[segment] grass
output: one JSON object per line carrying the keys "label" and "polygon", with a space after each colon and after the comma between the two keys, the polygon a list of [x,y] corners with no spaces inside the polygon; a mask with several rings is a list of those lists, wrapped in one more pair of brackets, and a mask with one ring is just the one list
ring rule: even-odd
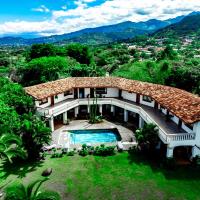
{"label": "grass", "polygon": [[200,172],[198,168],[186,167],[180,167],[175,170],[171,171],[162,168],[134,155],[131,156],[127,153],[121,153],[114,156],[106,157],[100,157],[92,156],[82,157],[77,155],[72,157],[65,156],[62,158],[47,158],[44,162],[32,163],[10,166],[4,165],[2,164],[0,169],[1,185],[16,180],[23,180],[24,183],[28,183],[39,178],[43,170],[49,167],[53,168],[53,172],[50,178],[50,180],[43,185],[43,189],[48,188],[60,192],[62,199],[95,200],[105,200],[114,199],[118,200],[137,199],[145,199],[149,200],[162,199],[189,199],[193,200],[200,199],[199,195],[200,187]]}

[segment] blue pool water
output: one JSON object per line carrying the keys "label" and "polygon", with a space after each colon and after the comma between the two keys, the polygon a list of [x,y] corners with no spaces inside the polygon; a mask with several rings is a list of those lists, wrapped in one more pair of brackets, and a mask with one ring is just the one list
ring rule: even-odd
{"label": "blue pool water", "polygon": [[75,130],[69,131],[70,133],[70,139],[72,144],[79,144],[96,143],[108,143],[115,142],[119,140],[120,140],[120,136],[117,130],[118,129],[101,129],[103,130],[97,129],[99,130]]}

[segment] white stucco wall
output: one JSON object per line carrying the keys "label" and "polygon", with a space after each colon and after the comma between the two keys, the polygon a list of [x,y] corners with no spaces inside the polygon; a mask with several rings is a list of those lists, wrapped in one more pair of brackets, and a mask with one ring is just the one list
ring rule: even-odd
{"label": "white stucco wall", "polygon": [[85,98],[87,98],[87,97],[90,93],[90,88],[85,88]]}
{"label": "white stucco wall", "polygon": [[136,102],[136,94],[134,93],[130,93],[126,91],[122,91],[122,97],[127,100],[134,101],[132,102]]}
{"label": "white stucco wall", "polygon": [[57,95],[58,98],[55,98],[57,96],[54,96],[54,101],[55,104],[62,101],[70,98],[74,98],[73,92],[72,90],[72,95],[70,95],[64,96],[64,93],[62,93]]}
{"label": "white stucco wall", "polygon": [[187,132],[190,133],[194,131],[188,127],[183,123],[182,124],[181,128]]}
{"label": "white stucco wall", "polygon": [[196,144],[200,149],[200,122],[196,122],[193,126],[193,132],[197,133],[196,134]]}
{"label": "white stucco wall", "polygon": [[172,118],[171,116],[171,120],[177,124],[177,126],[179,122],[179,118],[175,116],[170,112],[169,114],[174,116]]}
{"label": "white stucco wall", "polygon": [[45,108],[51,105],[51,99],[52,98],[48,97],[48,102],[44,104],[40,105],[39,106],[40,101],[35,101],[35,105],[36,107]]}
{"label": "white stucco wall", "polygon": [[[119,93],[119,90],[116,88],[107,88],[107,94],[102,94],[103,97],[118,97]],[[89,93],[90,95],[90,88],[85,88],[84,93],[85,91],[85,97],[86,99]]]}
{"label": "white stucco wall", "polygon": [[119,89],[117,88],[107,88],[107,94],[103,94],[102,96],[109,97],[118,97],[119,95]]}
{"label": "white stucco wall", "polygon": [[167,109],[163,108],[161,108],[162,113],[166,115],[167,113]]}
{"label": "white stucco wall", "polygon": [[152,102],[143,101],[143,95],[140,95],[140,103],[144,105],[146,105],[150,107],[154,107],[155,103],[155,101],[153,99]]}

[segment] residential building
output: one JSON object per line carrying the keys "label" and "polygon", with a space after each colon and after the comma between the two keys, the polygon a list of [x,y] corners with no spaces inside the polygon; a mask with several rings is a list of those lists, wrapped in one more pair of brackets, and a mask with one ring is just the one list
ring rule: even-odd
{"label": "residential building", "polygon": [[54,120],[57,116],[61,116],[63,120],[63,124],[67,124],[68,114],[69,112],[73,111],[75,117],[86,108],[86,112],[90,111],[90,106],[93,102],[93,98],[98,95],[97,101],[99,112],[103,115],[104,110],[109,108],[114,117],[117,108],[123,109],[123,117],[125,122],[129,121],[129,116],[134,115],[139,127],[142,128],[145,123],[153,123],[157,125],[159,130],[159,136],[161,140],[167,147],[167,157],[173,157],[173,151],[175,147],[184,146],[191,147],[192,158],[200,154],[200,97],[185,91],[172,87],[115,77],[77,77],[75,78],[68,78],[41,84],[25,88],[25,91],[34,98],[38,115],[45,117],[48,121],[52,131],[54,131]]}

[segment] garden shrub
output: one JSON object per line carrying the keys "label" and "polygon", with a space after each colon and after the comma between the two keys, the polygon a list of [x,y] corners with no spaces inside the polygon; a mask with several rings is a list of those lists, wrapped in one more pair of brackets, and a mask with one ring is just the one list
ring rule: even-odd
{"label": "garden shrub", "polygon": [[103,144],[94,148],[95,147],[89,146],[88,147],[85,143],[84,145],[83,143],[82,148],[79,152],[79,155],[84,156],[90,155],[94,154],[92,155],[103,156],[110,156],[115,154],[115,146],[107,146],[106,148],[104,144]]}
{"label": "garden shrub", "polygon": [[108,156],[116,154],[115,153],[115,146],[111,146],[105,147],[105,145],[103,144],[99,146],[97,146],[94,150],[94,155],[103,156]]}
{"label": "garden shrub", "polygon": [[199,166],[200,166],[200,156],[198,154],[194,159],[193,157],[193,161],[194,165]]}
{"label": "garden shrub", "polygon": [[79,155],[83,156],[87,156],[89,154],[87,145],[85,143],[84,145],[83,143],[82,148],[79,152]]}
{"label": "garden shrub", "polygon": [[136,154],[140,152],[140,148],[137,146],[132,146],[134,147],[130,147],[128,151],[129,154]]}
{"label": "garden shrub", "polygon": [[88,150],[86,149],[82,149],[79,153],[79,155],[83,156],[83,157],[88,155]]}
{"label": "garden shrub", "polygon": [[40,155],[41,159],[45,160],[46,156],[47,158],[48,152],[43,152],[42,154],[41,152],[41,157]]}
{"label": "garden shrub", "polygon": [[95,147],[91,146],[86,147],[88,148],[88,154],[91,155],[94,153],[94,148]]}
{"label": "garden shrub", "polygon": [[67,148],[63,148],[62,151],[63,156],[65,154],[67,154],[68,149]]}
{"label": "garden shrub", "polygon": [[67,154],[67,156],[74,156],[75,155],[75,151],[69,151]]}
{"label": "garden shrub", "polygon": [[53,149],[53,154],[52,152],[51,158],[61,158],[63,156],[63,152],[61,152],[63,151],[59,152],[55,149]]}

